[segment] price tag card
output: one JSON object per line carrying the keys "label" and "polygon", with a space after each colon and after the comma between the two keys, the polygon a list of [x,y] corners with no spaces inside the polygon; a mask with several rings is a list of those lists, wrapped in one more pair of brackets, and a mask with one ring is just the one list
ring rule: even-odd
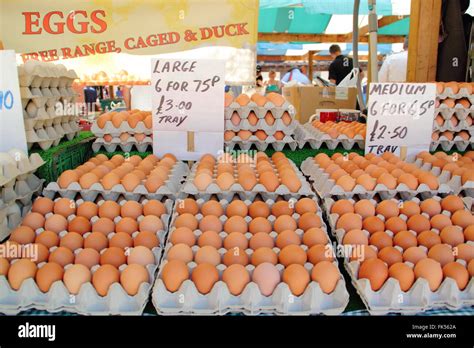
{"label": "price tag card", "polygon": [[225,68],[225,61],[208,59],[199,60],[181,59],[152,59],[151,72],[153,131],[154,136],[153,143],[154,153],[158,156],[170,151],[181,160],[197,160],[202,154],[209,153],[216,154],[223,149],[224,141],[223,137],[224,129],[224,100],[225,84],[224,80]]}
{"label": "price tag card", "polygon": [[7,152],[14,148],[21,150],[27,153],[27,146],[20,93],[17,67],[15,53],[13,50],[0,50],[0,152]]}
{"label": "price tag card", "polygon": [[436,85],[432,83],[371,83],[369,92],[368,113],[365,147],[365,153],[372,153],[380,155],[388,151],[404,158],[411,157],[422,151],[428,151],[431,142],[432,130],[435,113]]}

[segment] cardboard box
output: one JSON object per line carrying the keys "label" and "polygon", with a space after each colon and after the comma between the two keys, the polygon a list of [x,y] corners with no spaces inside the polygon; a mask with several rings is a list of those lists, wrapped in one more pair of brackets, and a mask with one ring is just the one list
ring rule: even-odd
{"label": "cardboard box", "polygon": [[295,107],[296,113],[295,118],[302,124],[306,123],[315,112],[316,109],[356,109],[357,89],[353,87],[332,87],[310,86],[292,86],[283,88],[283,96]]}

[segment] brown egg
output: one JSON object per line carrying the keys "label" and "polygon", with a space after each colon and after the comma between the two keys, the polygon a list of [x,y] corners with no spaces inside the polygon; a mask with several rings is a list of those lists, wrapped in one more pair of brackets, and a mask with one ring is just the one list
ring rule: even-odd
{"label": "brown egg", "polygon": [[426,172],[422,173],[421,172],[418,176],[419,183],[427,185],[430,190],[437,190],[439,186],[439,183],[437,177],[430,173]]}
{"label": "brown egg", "polygon": [[60,246],[63,247],[67,248],[73,252],[77,249],[82,248],[84,243],[84,240],[81,234],[74,232],[68,232],[66,235],[61,238],[60,242]]}
{"label": "brown egg", "polygon": [[222,239],[217,232],[216,232],[212,230],[208,230],[199,236],[198,241],[198,245],[201,247],[207,246],[211,246],[215,248],[216,249],[218,249],[222,247]]}
{"label": "brown egg", "polygon": [[106,264],[99,267],[94,273],[92,277],[92,283],[95,288],[97,292],[100,296],[106,296],[110,288],[113,283],[118,283],[120,279],[120,274],[119,270],[110,264]]}
{"label": "brown egg", "polygon": [[68,225],[68,222],[64,216],[57,214],[55,214],[50,216],[46,219],[44,229],[58,233],[62,231],[68,230],[67,229]]}
{"label": "brown egg", "polygon": [[36,235],[32,228],[27,226],[20,226],[16,228],[11,232],[9,239],[11,241],[17,242],[19,244],[29,244],[34,242],[36,237]]}
{"label": "brown egg", "polygon": [[327,244],[328,240],[328,238],[326,234],[322,229],[318,228],[309,228],[303,235],[302,240],[303,244],[307,245],[309,249],[310,248],[314,245],[319,244],[323,244],[323,245]]}
{"label": "brown egg", "polygon": [[222,223],[218,217],[213,215],[209,215],[204,217],[203,217],[199,223],[199,229],[202,231],[210,231],[221,232],[223,227]]}
{"label": "brown egg", "polygon": [[384,231],[385,229],[385,225],[384,223],[379,217],[375,216],[369,216],[363,220],[362,228],[367,231],[371,234],[380,231]]}
{"label": "brown egg", "polygon": [[414,215],[417,215],[421,213],[421,209],[420,209],[419,205],[414,202],[410,201],[406,201],[408,202],[402,202],[400,205],[400,214],[403,214],[409,218],[410,217]]}
{"label": "brown egg", "polygon": [[354,206],[350,201],[345,199],[342,199],[337,201],[332,205],[331,209],[331,213],[336,214],[340,215],[339,216],[343,215],[347,213],[354,213]]}
{"label": "brown egg", "polygon": [[319,284],[320,288],[324,293],[329,294],[333,292],[336,287],[338,282],[340,278],[340,273],[337,267],[333,263],[326,261],[321,261],[312,268],[311,275],[311,279]]}
{"label": "brown egg", "polygon": [[355,229],[362,229],[362,225],[363,225],[361,216],[358,215],[353,213],[347,213],[343,215],[337,220],[336,227],[336,229],[342,229],[346,231],[352,230]]}
{"label": "brown egg", "polygon": [[106,190],[110,190],[115,186],[121,183],[121,176],[120,176],[115,172],[110,172],[106,174],[101,178],[101,183],[104,189]]}
{"label": "brown egg", "polygon": [[310,281],[309,273],[302,265],[296,264],[292,264],[285,268],[282,276],[282,280],[288,285],[293,295],[299,296],[303,293]]}
{"label": "brown egg", "polygon": [[[141,232],[146,231],[153,232],[155,233],[164,229],[163,223],[159,217],[152,215],[147,215],[140,221],[139,226],[139,231]],[[178,221],[179,217],[175,220]],[[193,215],[194,221],[195,219]],[[181,217],[184,215],[180,216]]]}
{"label": "brown egg", "polygon": [[345,245],[368,245],[368,238],[364,231],[357,229],[356,229],[346,232],[343,238],[342,243]]}
{"label": "brown egg", "polygon": [[205,216],[212,215],[218,217],[219,217],[224,214],[224,210],[219,202],[213,201],[207,201],[202,205],[201,209],[201,213]]}
{"label": "brown egg", "polygon": [[211,175],[204,173],[200,173],[199,175],[198,173],[194,179],[194,184],[200,192],[201,191],[205,191],[210,184],[211,184],[213,180],[211,176]]}
{"label": "brown egg", "polygon": [[120,216],[120,210],[121,208],[119,204],[111,200],[103,202],[99,207],[98,210],[98,216],[102,218],[104,217],[109,219],[114,220],[115,217]]}
{"label": "brown egg", "polygon": [[410,262],[415,265],[422,259],[427,258],[427,254],[425,250],[420,247],[416,246],[411,246],[404,251],[403,256],[403,261],[407,261]]}
{"label": "brown egg", "polygon": [[238,215],[234,215],[227,220],[224,225],[224,231],[228,233],[228,234],[234,232],[247,233],[248,229],[247,223],[243,217]]}
{"label": "brown egg", "polygon": [[248,208],[248,215],[252,217],[253,219],[259,217],[267,218],[270,214],[270,209],[266,203],[261,201],[254,201]]}
{"label": "brown egg", "polygon": [[440,264],[436,261],[430,258],[425,259],[421,260],[415,265],[414,271],[416,279],[423,278],[427,280],[431,291],[436,291],[439,287],[443,279],[443,271]]}
{"label": "brown egg", "polygon": [[413,175],[409,173],[403,173],[399,175],[397,180],[398,182],[398,184],[403,184],[407,186],[409,190],[416,190],[418,187],[418,178]]}
{"label": "brown egg", "polygon": [[89,269],[85,266],[81,264],[76,264],[67,269],[64,273],[63,278],[64,284],[70,293],[76,295],[78,294],[82,285],[91,281],[91,273]]}
{"label": "brown egg", "polygon": [[359,185],[361,185],[364,189],[368,191],[372,191],[375,188],[376,184],[376,179],[371,177],[369,174],[363,174],[359,176],[358,176],[356,180],[356,184]]}
{"label": "brown egg", "polygon": [[58,246],[59,244],[59,237],[57,233],[50,231],[44,231],[35,237],[35,243],[38,243],[43,245],[48,249],[54,246]]}
{"label": "brown egg", "polygon": [[60,188],[65,189],[72,183],[74,182],[78,182],[79,181],[79,177],[77,173],[73,170],[66,170],[59,176],[58,180],[58,184]]}
{"label": "brown egg", "polygon": [[376,258],[371,258],[373,259],[368,259],[362,262],[359,269],[358,274],[358,279],[368,279],[370,283],[371,287],[373,291],[378,291],[383,285],[388,277],[388,268],[386,264],[381,260]]}
{"label": "brown egg", "polygon": [[393,242],[391,237],[386,232],[382,231],[379,231],[374,233],[370,236],[369,243],[371,245],[372,245],[376,246],[378,250],[380,250],[384,248],[389,246],[393,246]]}
{"label": "brown egg", "polygon": [[448,244],[454,247],[464,242],[464,236],[462,228],[458,226],[446,226],[442,230],[441,229],[440,236],[442,243]]}
{"label": "brown egg", "polygon": [[159,217],[164,214],[166,214],[166,208],[162,202],[155,200],[149,200],[148,202],[143,205],[143,215],[147,216],[150,215],[154,215]]}
{"label": "brown egg", "polygon": [[248,272],[243,265],[239,264],[232,264],[223,271],[222,279],[228,287],[231,294],[236,296],[240,295],[246,286],[250,281],[250,276]]}
{"label": "brown egg", "polygon": [[115,224],[111,219],[107,218],[100,218],[94,222],[92,226],[92,232],[99,232],[106,236],[110,233],[113,233],[115,230]]}
{"label": "brown egg", "polygon": [[452,213],[453,213],[459,210],[463,210],[464,208],[464,204],[461,198],[457,196],[453,195],[448,195],[450,196],[447,196],[441,200],[441,206],[443,210],[446,210]]}
{"label": "brown egg", "polygon": [[389,267],[393,264],[399,262],[403,262],[403,257],[401,252],[397,249],[389,246],[382,249],[378,252],[378,258],[385,262]]}
{"label": "brown egg", "polygon": [[322,223],[320,217],[314,213],[308,212],[300,216],[298,223],[298,227],[304,231],[305,231],[311,228],[318,228],[322,226]]}
{"label": "brown egg", "polygon": [[256,249],[255,249],[251,256],[251,262],[254,266],[258,266],[259,264],[266,263],[270,263],[274,265],[278,264],[278,257],[276,253],[271,249],[268,247],[260,247]]}
{"label": "brown egg", "polygon": [[456,262],[451,262],[447,264],[442,268],[445,277],[454,279],[458,286],[460,290],[464,290],[466,287],[469,281],[470,277],[469,273],[466,268],[466,267]]}
{"label": "brown egg", "polygon": [[75,257],[72,251],[70,249],[61,246],[56,249],[50,253],[48,260],[50,262],[54,262],[64,267],[69,264],[70,264],[74,263]]}
{"label": "brown egg", "polygon": [[371,202],[367,199],[362,199],[354,204],[354,212],[359,215],[364,219],[367,217],[376,215],[375,214],[375,207],[372,202]]}
{"label": "brown egg", "polygon": [[286,230],[279,233],[279,234],[276,239],[276,246],[281,249],[282,249],[287,246],[292,244],[296,245],[300,245],[301,244],[301,240],[300,238],[294,231],[290,230]]}
{"label": "brown egg", "polygon": [[247,205],[243,202],[239,200],[235,200],[228,205],[226,209],[226,214],[228,217],[239,216],[244,217],[248,215],[248,209]]}
{"label": "brown egg", "polygon": [[396,234],[393,238],[394,245],[401,247],[404,250],[414,246],[417,246],[417,239],[416,235],[411,232],[407,231],[400,231],[400,232]]}
{"label": "brown egg", "polygon": [[57,281],[61,281],[63,277],[64,271],[62,266],[54,262],[50,262],[43,265],[36,273],[36,282],[39,288],[43,292],[48,292],[50,289],[53,283]]}
{"label": "brown egg", "polygon": [[280,263],[286,267],[287,266],[291,264],[299,264],[304,265],[304,264],[307,260],[307,256],[305,251],[298,245],[288,245],[280,251],[278,258]]}
{"label": "brown egg", "polygon": [[376,214],[378,214],[382,215],[387,219],[399,215],[399,210],[397,202],[396,202],[392,200],[384,200],[377,205],[376,210]]}
{"label": "brown egg", "polygon": [[474,259],[474,246],[471,244],[461,243],[456,246],[454,250],[456,251],[456,259],[460,259],[465,260],[467,264],[468,263],[473,259]]}
{"label": "brown egg", "polygon": [[68,230],[71,232],[76,232],[82,235],[88,232],[91,232],[92,227],[90,221],[86,218],[82,216],[77,216],[69,222]]}
{"label": "brown egg", "polygon": [[77,216],[81,216],[86,218],[86,219],[90,220],[92,217],[97,216],[98,212],[98,208],[96,204],[95,203],[86,201],[81,204],[77,207],[77,213],[76,211]]}
{"label": "brown egg", "polygon": [[415,280],[415,275],[413,271],[410,267],[403,263],[396,263],[389,267],[389,277],[394,278],[399,281],[400,289],[405,292],[409,290],[413,284]]}
{"label": "brown egg", "polygon": [[79,183],[82,189],[87,189],[91,188],[91,186],[99,182],[99,177],[95,174],[91,172],[90,172],[83,175],[79,178]]}
{"label": "brown egg", "polygon": [[0,258],[0,276],[7,276],[10,265],[9,261],[5,258]]}
{"label": "brown egg", "polygon": [[279,233],[286,230],[291,230],[295,231],[297,228],[297,224],[295,220],[290,216],[286,215],[282,215],[278,216],[274,223],[273,229],[278,233]]}
{"label": "brown egg", "polygon": [[266,218],[262,217],[257,217],[253,219],[252,219],[249,224],[249,232],[253,234],[255,234],[261,232],[269,233],[272,232],[272,226],[270,222]]}
{"label": "brown egg", "polygon": [[425,246],[425,247],[429,249],[433,246],[437,244],[441,244],[441,239],[438,234],[432,231],[424,231],[420,233],[419,233],[417,238],[419,245]]}
{"label": "brown egg", "polygon": [[398,232],[407,230],[407,225],[405,221],[399,217],[391,217],[385,221],[385,229],[397,234]]}
{"label": "brown egg", "polygon": [[191,246],[181,243],[172,246],[168,251],[167,256],[167,260],[169,261],[176,260],[180,260],[186,263],[188,263],[192,261],[194,257],[193,252],[190,247]]}
{"label": "brown egg", "polygon": [[20,259],[20,260],[13,262],[10,266],[8,270],[8,280],[13,290],[19,290],[24,280],[30,278],[34,278],[37,271],[37,267],[35,263],[28,259]]}
{"label": "brown egg", "polygon": [[470,211],[466,210],[457,210],[451,217],[452,223],[455,225],[459,226],[464,229],[471,225],[474,225],[474,217]]}
{"label": "brown egg", "polygon": [[259,232],[252,236],[249,242],[249,246],[251,249],[256,250],[260,248],[267,248],[272,249],[274,246],[274,239],[268,234],[263,232]]}
{"label": "brown egg", "polygon": [[118,269],[121,265],[126,263],[126,258],[124,250],[120,248],[116,247],[108,247],[100,256],[100,263],[101,265],[108,264],[112,265]]}
{"label": "brown egg", "polygon": [[80,264],[85,266],[90,269],[91,268],[95,265],[99,264],[100,256],[99,252],[97,250],[90,248],[85,248],[78,253],[75,258],[75,264]]}
{"label": "brown egg", "polygon": [[446,244],[437,244],[435,245],[429,249],[428,253],[428,257],[434,260],[441,264],[441,268],[442,267],[448,263],[451,262],[455,261],[454,253],[453,252],[452,247]]}
{"label": "brown egg", "polygon": [[222,261],[226,266],[229,266],[233,264],[239,264],[245,266],[249,263],[249,258],[245,251],[245,250],[242,249],[237,247],[236,247],[229,249],[224,255]]}
{"label": "brown egg", "polygon": [[39,214],[45,215],[52,212],[54,208],[54,203],[51,199],[44,197],[38,197],[34,202],[31,209],[32,212],[41,213]]}
{"label": "brown egg", "polygon": [[318,208],[317,203],[312,199],[307,197],[299,199],[295,205],[295,210],[298,214],[302,215],[305,213],[316,213]]}
{"label": "brown egg", "polygon": [[311,247],[307,252],[307,258],[309,262],[315,265],[316,264],[324,260],[333,262],[334,258],[334,253],[332,247],[328,244],[324,245],[320,244],[316,244]]}
{"label": "brown egg", "polygon": [[142,246],[135,246],[130,252],[127,258],[127,262],[129,265],[132,264],[140,264],[144,266],[146,266],[150,264],[155,264],[156,262],[155,257],[151,250],[146,247]]}
{"label": "brown egg", "polygon": [[427,230],[431,230],[431,225],[429,219],[424,216],[419,214],[420,215],[414,215],[410,217],[407,221],[407,225],[408,229],[413,231],[417,233],[417,234]]}
{"label": "brown egg", "polygon": [[175,229],[172,233],[170,239],[171,243],[175,245],[181,243],[183,243],[189,246],[193,246],[196,242],[196,238],[192,230],[186,227],[182,227]]}
{"label": "brown egg", "polygon": [[439,214],[432,216],[430,220],[431,227],[440,231],[444,228],[452,225],[451,219],[446,215],[442,214]]}
{"label": "brown egg", "polygon": [[365,260],[373,258],[377,258],[377,254],[375,250],[371,247],[367,245],[359,245],[361,246],[357,246],[357,248],[352,248],[350,255],[350,261],[356,261],[361,262]]}
{"label": "brown egg", "polygon": [[165,265],[161,274],[161,277],[168,291],[173,292],[177,291],[185,280],[189,279],[189,271],[187,265],[183,261],[179,260],[169,260]]}
{"label": "brown egg", "polygon": [[217,269],[213,265],[205,263],[197,265],[197,267],[192,271],[191,278],[195,285],[197,289],[201,294],[205,294],[209,293],[212,289],[214,285],[219,279],[219,275]]}
{"label": "brown egg", "polygon": [[116,247],[124,249],[129,248],[133,246],[133,240],[130,234],[123,232],[118,232],[120,233],[115,233],[111,239],[109,241],[109,246],[112,247]]}
{"label": "brown egg", "polygon": [[470,276],[473,277],[474,277],[474,260],[471,260],[468,265],[468,271]]}
{"label": "brown egg", "polygon": [[58,214],[63,216],[67,218],[69,216],[76,213],[76,205],[75,201],[67,198],[61,198],[57,200],[56,200],[54,204],[54,214]]}
{"label": "brown egg", "polygon": [[128,201],[120,207],[120,215],[123,217],[128,217],[136,220],[143,213],[141,204],[135,201]]}
{"label": "brown egg", "polygon": [[430,217],[434,217],[433,216],[441,213],[441,204],[436,200],[432,198],[424,200],[420,204],[420,206],[421,212],[427,213]]}
{"label": "brown egg", "polygon": [[90,248],[94,249],[99,252],[108,246],[108,240],[106,236],[103,233],[99,232],[93,232],[87,236],[84,240],[84,248]]}

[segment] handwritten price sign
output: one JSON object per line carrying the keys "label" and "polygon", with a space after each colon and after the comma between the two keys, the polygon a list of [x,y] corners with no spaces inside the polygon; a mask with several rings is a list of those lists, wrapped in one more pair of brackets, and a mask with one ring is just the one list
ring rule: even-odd
{"label": "handwritten price sign", "polygon": [[380,155],[388,151],[404,157],[413,155],[425,150],[429,150],[431,138],[435,109],[436,88],[435,84],[402,83],[371,83],[369,93],[368,114],[365,152]]}

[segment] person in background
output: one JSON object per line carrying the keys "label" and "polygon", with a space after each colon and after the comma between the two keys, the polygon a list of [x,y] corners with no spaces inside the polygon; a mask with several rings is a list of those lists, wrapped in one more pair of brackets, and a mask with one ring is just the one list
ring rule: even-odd
{"label": "person in background", "polygon": [[277,80],[276,79],[276,72],[272,70],[272,71],[269,72],[269,78],[266,82],[265,80],[266,91],[267,93],[272,92],[280,93],[281,91],[281,82]]}
{"label": "person in background", "polygon": [[116,97],[119,98],[123,98],[123,93],[121,87],[122,86],[118,86],[116,92]]}
{"label": "person in background", "polygon": [[329,49],[330,54],[333,60],[329,67],[329,79],[331,83],[337,85],[352,71],[353,67],[353,62],[352,58],[346,56],[341,53],[341,49],[339,45],[333,43]]}
{"label": "person in background", "polygon": [[87,106],[87,111],[90,112],[94,112],[98,110],[97,104],[98,94],[96,88],[91,86],[86,86],[84,89],[84,100]]}
{"label": "person in background", "polygon": [[291,69],[282,77],[281,82],[284,85],[290,82],[291,81],[296,81],[300,83],[300,84],[304,84],[308,85],[312,83],[311,82],[307,76],[307,75],[302,71],[306,69],[303,66],[303,70],[299,68],[295,67]]}
{"label": "person in background", "polygon": [[406,36],[403,46],[403,51],[391,55],[386,57],[381,68],[379,72],[379,82],[405,82],[407,77],[408,46],[408,39]]}
{"label": "person in background", "polygon": [[260,94],[263,95],[265,94],[265,91],[266,89],[264,84],[262,75],[258,75],[256,81],[255,92]]}

